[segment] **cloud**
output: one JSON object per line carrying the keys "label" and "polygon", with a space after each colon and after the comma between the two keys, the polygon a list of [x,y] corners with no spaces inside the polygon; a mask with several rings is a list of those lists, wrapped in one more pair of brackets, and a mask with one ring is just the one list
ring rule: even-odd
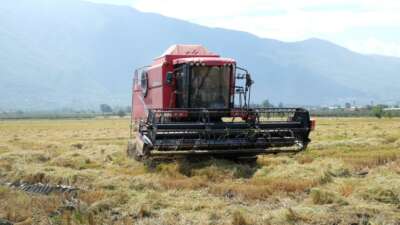
{"label": "cloud", "polygon": [[[382,1],[364,0],[307,0],[292,1],[286,0],[277,1],[267,0],[250,0],[246,1],[230,0],[215,0],[192,1],[188,0],[184,2],[180,0],[137,0],[133,5],[140,10],[160,13],[164,15],[187,20],[210,26],[219,26],[247,31],[263,36],[271,35],[286,40],[298,40],[317,33],[341,32],[354,27],[377,26],[381,25],[399,27],[400,25],[400,1],[388,0],[383,5]],[[313,7],[317,10],[306,10]],[[359,10],[354,11],[355,7]],[[277,14],[273,12],[282,12]]]}
{"label": "cloud", "polygon": [[133,4],[135,2],[132,0],[84,0],[87,1],[96,3],[105,4],[122,5],[128,5],[128,6]]}
{"label": "cloud", "polygon": [[142,11],[159,13],[168,16],[191,21],[203,25],[214,27],[221,27],[245,31],[264,37],[277,39],[285,41],[297,41],[313,37],[325,38],[341,44],[345,43],[353,49],[362,50],[362,52],[399,55],[394,51],[387,50],[400,43],[400,36],[392,36],[392,43],[380,40],[378,36],[367,36],[359,43],[364,43],[363,46],[354,45],[357,41],[349,37],[344,41],[338,41],[342,33],[349,33],[357,29],[374,29],[384,27],[388,30],[400,30],[400,0],[387,0],[383,1],[373,0],[284,0],[277,1],[273,0],[204,0],[200,1],[186,0],[133,0],[133,7]]}
{"label": "cloud", "polygon": [[343,44],[346,46],[346,47],[354,51],[366,54],[374,54],[378,53],[383,55],[394,56],[400,57],[400,43],[396,42],[394,42],[382,41],[375,38],[369,38],[365,40],[349,41]]}

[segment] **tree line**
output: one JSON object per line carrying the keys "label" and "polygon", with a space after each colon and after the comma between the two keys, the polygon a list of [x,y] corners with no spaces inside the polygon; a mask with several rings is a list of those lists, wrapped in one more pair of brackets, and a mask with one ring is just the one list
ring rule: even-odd
{"label": "tree line", "polygon": [[106,104],[101,104],[99,107],[101,112],[103,115],[104,116],[116,115],[122,118],[131,113],[131,108],[130,106],[122,107],[118,107],[112,108],[110,105]]}

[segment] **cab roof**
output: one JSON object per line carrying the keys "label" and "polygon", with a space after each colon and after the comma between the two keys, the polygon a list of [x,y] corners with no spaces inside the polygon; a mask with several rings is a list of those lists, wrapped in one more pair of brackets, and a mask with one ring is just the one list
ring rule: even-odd
{"label": "cab roof", "polygon": [[175,64],[190,63],[204,63],[210,65],[216,65],[231,64],[235,63],[235,60],[228,58],[222,58],[217,54],[210,51],[202,45],[186,44],[176,44],[171,46],[159,57],[155,59],[152,65],[157,65],[165,63]]}
{"label": "cab roof", "polygon": [[184,56],[182,55],[189,56],[212,56],[216,57],[220,56],[216,54],[209,51],[208,49],[201,45],[190,45],[180,44],[176,44],[171,46],[160,56],[162,57],[168,55],[177,55]]}

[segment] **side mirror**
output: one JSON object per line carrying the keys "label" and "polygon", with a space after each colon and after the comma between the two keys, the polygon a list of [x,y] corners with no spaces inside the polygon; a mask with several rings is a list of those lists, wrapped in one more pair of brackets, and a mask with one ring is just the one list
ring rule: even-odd
{"label": "side mirror", "polygon": [[168,73],[167,71],[166,78],[166,82],[169,86],[170,85],[173,83],[173,79],[174,75],[173,77],[173,72],[169,71]]}

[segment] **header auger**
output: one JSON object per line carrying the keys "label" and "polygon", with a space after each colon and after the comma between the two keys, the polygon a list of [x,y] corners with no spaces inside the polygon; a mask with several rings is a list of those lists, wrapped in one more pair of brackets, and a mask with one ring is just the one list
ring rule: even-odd
{"label": "header auger", "polygon": [[286,152],[297,152],[305,149],[310,141],[309,135],[315,124],[310,118],[309,112],[301,108],[250,108],[250,93],[253,82],[248,71],[237,66],[235,60],[221,57],[198,45],[173,45],[162,56],[154,60],[153,64],[136,70],[134,74],[131,125],[131,140],[128,146],[128,154],[138,160],[154,157],[163,157],[183,155],[211,155],[230,158],[241,157],[251,157],[261,154],[266,154]]}

